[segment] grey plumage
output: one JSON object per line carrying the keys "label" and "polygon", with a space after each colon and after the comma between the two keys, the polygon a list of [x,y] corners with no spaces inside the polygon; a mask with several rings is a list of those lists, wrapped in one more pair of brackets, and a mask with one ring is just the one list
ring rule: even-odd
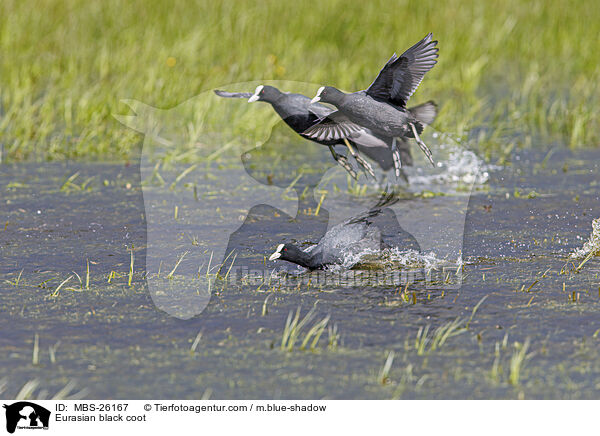
{"label": "grey plumage", "polygon": [[[394,54],[387,62],[371,85],[365,90],[347,94],[333,87],[327,86],[320,88],[312,102],[320,101],[333,104],[339,111],[331,113],[303,132],[307,136],[313,138],[319,137],[331,140],[348,137],[363,128],[369,129],[376,135],[384,137],[414,138],[433,164],[431,153],[419,136],[425,126],[433,121],[437,112],[435,103],[429,102],[412,109],[407,109],[406,104],[426,74],[437,62],[438,52],[437,41],[433,41],[431,33],[398,57]],[[391,152],[397,153],[397,146],[394,140]]]}
{"label": "grey plumage", "polygon": [[367,251],[375,253],[388,246],[382,239],[382,230],[375,224],[375,220],[380,216],[385,208],[394,204],[398,199],[394,194],[385,192],[381,197],[378,203],[368,211],[351,218],[331,228],[321,239],[317,244],[303,250],[293,244],[280,244],[268,260],[275,260],[279,259],[294,263],[311,270],[322,269],[334,264],[343,264],[346,259],[354,258],[358,262],[358,255]]}
{"label": "grey plumage", "polygon": [[[283,92],[272,86],[262,86],[258,95],[257,101],[263,101],[269,103],[281,118],[295,131],[303,137],[328,146],[345,145],[342,138],[333,139],[314,137],[309,137],[303,134],[306,129],[323,119],[335,111],[329,107],[319,104],[311,104],[310,98],[300,94]],[[394,166],[391,148],[392,142],[392,137],[380,137],[365,128],[360,128],[348,133],[347,139],[362,153],[377,163],[385,172]],[[412,166],[412,158],[409,144],[405,141],[399,146],[400,159],[404,165]],[[248,99],[257,94],[243,92],[239,93],[215,90],[215,94],[221,97],[230,98],[241,98]],[[338,154],[339,159],[345,157]],[[343,167],[349,170],[341,161]],[[405,174],[400,174],[406,179]]]}

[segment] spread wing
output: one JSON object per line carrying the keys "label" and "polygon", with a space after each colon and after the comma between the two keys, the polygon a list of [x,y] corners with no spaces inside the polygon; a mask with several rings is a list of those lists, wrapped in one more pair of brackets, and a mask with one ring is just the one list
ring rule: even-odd
{"label": "spread wing", "polygon": [[432,39],[432,35],[430,32],[427,36],[407,50],[399,58],[395,54],[389,59],[376,78],[366,91],[367,94],[376,99],[390,102],[397,105],[404,107],[409,99],[420,84],[425,74],[437,63],[438,53],[439,49],[436,46],[438,41]]}
{"label": "spread wing", "polygon": [[214,90],[215,94],[221,97],[228,98],[241,98],[246,99],[250,98],[253,94],[253,93],[242,92],[240,93],[230,92],[219,90]]}
{"label": "spread wing", "polygon": [[389,192],[385,189],[379,199],[378,203],[369,210],[347,220],[346,223],[351,224],[358,223],[364,221],[368,222],[369,218],[373,218],[380,214],[384,208],[391,206],[398,202],[400,198],[395,191]]}
{"label": "spread wing", "polygon": [[303,132],[301,134],[310,138],[323,141],[328,141],[346,138],[363,129],[361,126],[353,122],[338,111],[335,111],[322,118],[316,123]]}

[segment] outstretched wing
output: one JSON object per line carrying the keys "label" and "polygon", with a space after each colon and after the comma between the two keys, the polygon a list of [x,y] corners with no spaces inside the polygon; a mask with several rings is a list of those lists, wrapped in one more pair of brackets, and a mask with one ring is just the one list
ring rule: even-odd
{"label": "outstretched wing", "polygon": [[250,98],[253,94],[254,93],[242,92],[240,93],[230,92],[219,90],[214,90],[215,94],[221,97],[228,98],[241,98],[246,99]]}
{"label": "outstretched wing", "polygon": [[367,221],[371,218],[373,218],[380,214],[384,208],[391,206],[398,202],[399,198],[395,191],[389,192],[386,188],[383,192],[379,199],[378,203],[368,210],[358,215],[347,220],[346,223],[351,224],[357,223],[363,221]]}
{"label": "outstretched wing", "polygon": [[379,73],[377,77],[365,92],[375,99],[386,101],[404,107],[409,99],[420,84],[425,74],[437,63],[438,53],[439,49],[436,46],[438,41],[432,39],[432,35],[430,32],[427,36],[407,50],[398,58],[395,53],[388,61]]}
{"label": "outstretched wing", "polygon": [[323,118],[303,132],[301,134],[312,139],[323,141],[328,141],[346,138],[357,132],[361,131],[363,128],[349,119],[338,111],[335,111]]}
{"label": "outstretched wing", "polygon": [[371,84],[364,92],[376,99],[383,100],[388,100],[391,90],[391,83],[393,79],[393,72],[392,67],[398,58],[395,52],[380,71],[375,79]]}

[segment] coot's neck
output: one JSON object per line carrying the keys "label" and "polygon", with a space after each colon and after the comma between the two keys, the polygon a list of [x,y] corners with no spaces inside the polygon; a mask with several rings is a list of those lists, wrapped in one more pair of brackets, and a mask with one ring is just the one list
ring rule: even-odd
{"label": "coot's neck", "polygon": [[278,91],[273,91],[269,92],[269,95],[262,101],[269,103],[275,107],[275,106],[279,104],[279,102],[285,94],[277,90]]}
{"label": "coot's neck", "polygon": [[311,254],[303,251],[297,247],[293,246],[289,247],[288,245],[287,253],[284,252],[282,259],[295,263],[305,268],[311,269],[316,269],[320,266],[318,261],[316,258],[317,256]]}
{"label": "coot's neck", "polygon": [[284,122],[296,132],[301,133],[312,125],[315,121],[311,119],[311,114],[306,107],[295,104],[296,103],[285,98],[283,94],[275,100],[270,102],[270,103],[277,114],[281,117]]}
{"label": "coot's neck", "polygon": [[290,117],[299,115],[303,111],[301,111],[292,104],[293,102],[285,98],[286,94],[281,93],[276,96],[268,101],[276,112],[284,121]]}
{"label": "coot's neck", "polygon": [[327,98],[323,101],[334,105],[337,106],[341,103],[343,99],[346,94],[339,90],[335,88],[331,88],[328,92]]}
{"label": "coot's neck", "polygon": [[299,251],[294,260],[297,264],[305,268],[312,269],[316,267],[314,263],[314,259],[313,258],[310,254],[300,250]]}

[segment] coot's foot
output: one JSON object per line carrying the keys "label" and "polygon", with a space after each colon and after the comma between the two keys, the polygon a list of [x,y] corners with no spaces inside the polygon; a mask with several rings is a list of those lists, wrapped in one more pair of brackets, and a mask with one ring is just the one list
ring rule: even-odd
{"label": "coot's foot", "polygon": [[410,126],[414,135],[416,142],[434,167],[435,167],[435,163],[432,157],[432,153],[425,143],[422,140],[418,134],[418,133],[413,123],[409,123]]}
{"label": "coot's foot", "polygon": [[329,146],[329,149],[335,161],[336,160],[356,181],[357,179],[357,173],[352,167],[345,156],[339,154],[334,150],[333,146]]}
{"label": "coot's foot", "polygon": [[343,138],[343,140],[347,147],[350,153],[355,159],[359,165],[363,168],[364,171],[370,175],[376,180],[376,178],[373,170],[369,163],[367,162],[355,152],[347,139],[348,138]]}

